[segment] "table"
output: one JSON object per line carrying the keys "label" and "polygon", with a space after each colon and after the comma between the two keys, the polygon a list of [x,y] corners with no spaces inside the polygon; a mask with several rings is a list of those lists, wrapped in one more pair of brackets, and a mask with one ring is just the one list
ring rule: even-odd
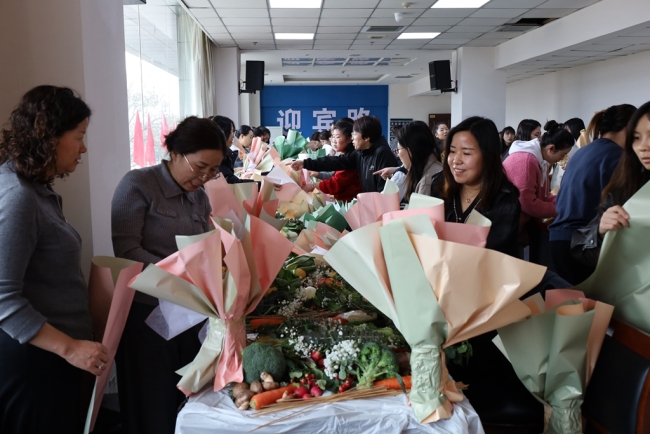
{"label": "table", "polygon": [[[255,431],[260,434],[278,434],[282,433],[301,434],[361,434],[388,434],[399,433],[418,434],[422,433],[451,434],[484,434],[479,417],[467,399],[455,404],[452,418],[427,425],[420,424],[409,406],[405,395],[361,400],[352,400],[323,405],[297,416]],[[270,421],[278,419],[296,410],[290,410],[253,418],[254,411],[240,412],[231,400],[224,392],[214,392],[209,388],[192,397],[178,415],[175,434],[203,434],[214,433],[225,434],[246,433]]]}

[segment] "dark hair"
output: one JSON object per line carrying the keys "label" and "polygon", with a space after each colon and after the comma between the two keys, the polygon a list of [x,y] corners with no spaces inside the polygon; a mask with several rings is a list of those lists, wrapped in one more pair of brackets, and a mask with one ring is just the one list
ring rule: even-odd
{"label": "dark hair", "polygon": [[246,125],[241,125],[239,129],[236,132],[236,137],[239,137],[243,135],[246,136],[252,131],[252,128],[250,126]]}
{"label": "dark hair", "polygon": [[331,136],[331,132],[328,130],[323,130],[319,135],[319,140],[330,140]]}
{"label": "dark hair", "polygon": [[344,118],[340,118],[337,122],[347,122],[351,124],[354,124],[355,121],[352,119],[348,117],[342,117]]}
{"label": "dark hair", "polygon": [[320,131],[316,131],[314,132],[313,132],[310,138],[311,141],[319,141]]}
{"label": "dark hair", "polygon": [[409,152],[411,165],[406,176],[406,190],[404,198],[408,200],[423,176],[431,155],[434,155],[437,160],[440,161],[440,155],[436,146],[433,134],[428,125],[420,121],[416,121],[408,124],[399,129],[396,135],[398,143]]}
{"label": "dark hair", "polygon": [[628,126],[623,154],[614,172],[610,181],[603,191],[602,196],[603,202],[608,194],[612,193],[617,204],[623,204],[642,187],[646,184],[650,178],[650,171],[645,169],[633,148],[635,130],[639,122],[644,116],[650,118],[650,102],[646,102],[631,116]]}
{"label": "dark hair", "polygon": [[[477,140],[482,157],[481,188],[479,195],[481,199],[477,206],[477,210],[490,208],[499,191],[504,187],[514,192],[518,191],[507,177],[501,161],[500,144],[497,128],[493,121],[482,117],[475,116],[466,119],[451,129],[445,144],[445,155],[449,155],[454,136],[461,132],[469,132]],[[460,193],[461,185],[456,182],[449,166],[448,159],[444,159],[443,166],[444,186],[441,194],[443,199],[450,200]]]}
{"label": "dark hair", "polygon": [[611,106],[605,110],[600,111],[595,114],[591,120],[587,129],[588,136],[593,140],[601,137],[605,134],[611,132],[615,133],[620,131],[627,126],[630,119],[636,110],[635,106],[628,104],[622,104],[620,105]]}
{"label": "dark hair", "polygon": [[216,150],[220,151],[225,155],[227,151],[226,142],[226,138],[221,128],[213,120],[191,116],[185,119],[171,132],[165,138],[166,147],[169,153],[175,152],[182,155],[191,154],[203,150]]}
{"label": "dark hair", "polygon": [[368,139],[372,143],[376,142],[381,137],[382,133],[382,128],[380,120],[374,116],[362,116],[355,121],[353,125],[353,131],[361,134],[362,138]]}
{"label": "dark hair", "polygon": [[585,125],[582,119],[578,118],[572,118],[564,122],[565,123],[560,127],[566,128],[570,132],[574,139],[575,142],[580,136],[581,131],[586,129]]}
{"label": "dark hair", "polygon": [[[349,122],[345,121],[338,121],[333,124],[333,130],[339,130],[339,132],[343,134],[346,138],[351,139],[353,130],[353,124]],[[347,154],[354,151],[354,146],[351,140],[342,153]]]}
{"label": "dark hair", "polygon": [[258,126],[260,127],[253,128],[253,131],[254,137],[261,137],[265,135],[265,134],[269,134],[270,137],[270,130],[267,128],[262,126]]}
{"label": "dark hair", "polygon": [[509,146],[505,142],[504,137],[505,133],[509,132],[510,133],[514,135],[515,135],[515,129],[510,126],[506,126],[499,132],[499,136],[501,144],[501,153],[503,154],[508,151]]}
{"label": "dark hair", "polygon": [[224,116],[216,115],[210,119],[215,122],[223,132],[226,139],[229,137],[231,132],[235,133],[234,132],[235,128],[234,123],[230,118]]}
{"label": "dark hair", "polygon": [[540,145],[542,149],[552,144],[555,146],[556,151],[560,151],[572,147],[575,141],[570,133],[554,120],[549,120],[544,126],[545,133],[540,137]]}
{"label": "dark hair", "polygon": [[515,140],[526,141],[530,141],[532,132],[537,128],[541,128],[541,124],[537,121],[532,119],[523,119],[518,125],[516,133]]}
{"label": "dark hair", "polygon": [[437,133],[438,129],[441,125],[444,125],[448,127],[449,126],[445,123],[443,122],[439,122],[434,125],[433,132],[431,132],[435,135]]}
{"label": "dark hair", "polygon": [[67,174],[51,175],[52,171],[56,169],[56,147],[60,138],[67,132],[76,129],[80,123],[91,116],[91,111],[87,104],[69,88],[43,85],[34,88],[27,92],[12,112],[5,128],[0,131],[0,164],[11,161],[17,173],[28,179],[49,183],[53,181],[56,176],[63,177]]}

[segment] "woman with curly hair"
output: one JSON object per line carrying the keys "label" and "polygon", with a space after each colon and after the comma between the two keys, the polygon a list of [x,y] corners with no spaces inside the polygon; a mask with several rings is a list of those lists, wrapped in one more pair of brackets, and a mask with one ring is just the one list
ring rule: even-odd
{"label": "woman with curly hair", "polygon": [[11,115],[6,127],[0,131],[0,243],[3,247],[0,251],[0,433],[49,433],[53,432],[82,433],[88,403],[83,403],[80,392],[85,372],[101,376],[108,359],[107,348],[92,340],[92,326],[88,303],[88,291],[80,267],[81,239],[73,227],[68,224],[62,212],[61,198],[52,188],[52,181],[74,172],[87,150],[83,140],[92,110],[70,89],[51,86],[39,86],[26,93]]}

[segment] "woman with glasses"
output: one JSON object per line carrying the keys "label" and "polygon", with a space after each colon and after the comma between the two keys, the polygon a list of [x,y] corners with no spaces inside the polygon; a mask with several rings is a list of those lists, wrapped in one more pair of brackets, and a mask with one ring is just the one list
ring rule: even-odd
{"label": "woman with glasses", "polygon": [[[170,158],[155,166],[133,170],[126,174],[115,191],[112,203],[112,239],[115,256],[149,264],[156,263],[177,251],[175,236],[180,235],[197,235],[208,231],[211,207],[202,185],[218,176],[218,169],[227,150],[225,135],[213,120],[187,117],[165,139]],[[125,433],[153,434],[174,433],[177,409],[185,397],[176,387],[179,377],[174,372],[191,362],[200,348],[197,326],[167,341],[146,325],[145,321],[158,304],[158,299],[136,292],[116,358],[120,405]]]}

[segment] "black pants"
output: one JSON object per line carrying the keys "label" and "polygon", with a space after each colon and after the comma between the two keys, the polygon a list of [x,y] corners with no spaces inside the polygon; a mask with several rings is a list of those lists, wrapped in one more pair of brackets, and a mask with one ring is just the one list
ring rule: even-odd
{"label": "black pants", "polygon": [[89,404],[89,396],[82,394],[82,386],[89,380],[94,381],[91,375],[71,365],[57,355],[28,344],[21,344],[0,330],[0,434],[69,434],[82,433]]}
{"label": "black pants", "polygon": [[571,255],[571,241],[550,241],[552,260],[552,269],[561,277],[573,285],[577,285],[585,280],[593,273],[594,269],[593,267],[589,267],[578,261]]}
{"label": "black pants", "polygon": [[198,332],[202,325],[198,325],[168,341],[164,339],[144,323],[146,319],[156,306],[133,302],[116,357],[116,364],[121,415],[125,434],[174,434],[178,406],[184,401],[185,397],[176,386],[181,377],[174,372],[190,363],[199,351],[201,344],[198,338]]}

